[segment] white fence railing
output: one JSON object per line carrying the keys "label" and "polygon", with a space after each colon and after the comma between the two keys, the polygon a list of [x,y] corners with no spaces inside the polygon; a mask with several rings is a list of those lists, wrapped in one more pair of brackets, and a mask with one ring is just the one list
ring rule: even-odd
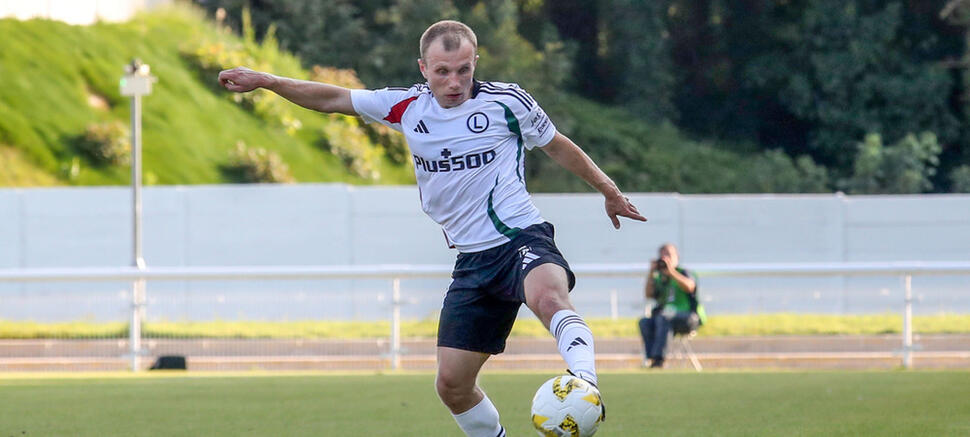
{"label": "white fence railing", "polygon": [[[415,278],[446,278],[452,271],[451,265],[334,265],[330,266],[226,266],[196,267],[153,267],[141,269],[134,267],[0,269],[0,282],[71,282],[94,281],[128,281],[134,284],[139,281],[220,280],[260,280],[341,279],[388,279],[392,282],[390,350],[391,366],[396,369],[400,364],[401,349],[400,344],[400,280]],[[912,294],[911,277],[918,275],[970,275],[970,261],[938,262],[913,262],[806,263],[744,264],[694,264],[691,269],[702,277],[729,276],[738,277],[792,276],[900,276],[904,289],[902,343],[901,353],[903,367],[912,367]],[[630,263],[626,264],[576,264],[571,267],[577,275],[585,277],[642,277],[647,269],[647,264]],[[131,369],[136,372],[140,367],[140,326],[144,305],[144,297],[134,293],[131,307],[130,348]]]}

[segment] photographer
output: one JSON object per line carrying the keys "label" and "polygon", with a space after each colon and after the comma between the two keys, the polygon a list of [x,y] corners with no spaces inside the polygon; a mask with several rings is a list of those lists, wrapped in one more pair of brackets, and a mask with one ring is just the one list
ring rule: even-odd
{"label": "photographer", "polygon": [[659,248],[657,259],[652,261],[645,288],[645,296],[650,299],[654,299],[656,303],[649,312],[649,317],[644,317],[639,320],[639,328],[643,339],[646,359],[643,364],[653,368],[662,368],[664,364],[664,354],[668,336],[671,328],[675,334],[687,334],[698,328],[704,322],[705,316],[703,308],[696,297],[697,283],[689,271],[678,266],[679,258],[677,249],[673,244],[667,243]]}

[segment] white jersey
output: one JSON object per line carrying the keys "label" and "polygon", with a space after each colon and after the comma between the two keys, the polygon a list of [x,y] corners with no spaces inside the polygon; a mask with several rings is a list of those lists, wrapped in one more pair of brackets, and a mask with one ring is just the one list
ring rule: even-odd
{"label": "white jersey", "polygon": [[524,149],[546,146],[557,132],[553,124],[531,96],[515,84],[475,81],[470,99],[453,108],[441,108],[426,84],[419,84],[409,88],[386,88],[378,90],[351,90],[353,109],[368,122],[379,122],[403,133],[413,156],[416,176],[423,211],[442,227],[448,242],[462,252],[475,252],[498,246],[508,241],[521,229],[544,221],[526,189],[524,174]]}

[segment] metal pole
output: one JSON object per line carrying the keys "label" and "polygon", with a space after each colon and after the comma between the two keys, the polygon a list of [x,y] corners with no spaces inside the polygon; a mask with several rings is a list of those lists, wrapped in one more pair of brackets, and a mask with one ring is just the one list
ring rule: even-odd
{"label": "metal pole", "polygon": [[913,365],[912,348],[913,350],[912,327],[912,276],[908,274],[904,276],[904,299],[903,330],[903,366],[907,369],[911,369]]}
{"label": "metal pole", "polygon": [[132,283],[132,298],[130,328],[129,338],[130,348],[130,367],[132,372],[136,372],[140,371],[141,335],[142,310],[144,305],[144,281],[139,280]]}
{"label": "metal pole", "polygon": [[391,344],[390,357],[392,370],[396,370],[400,369],[401,363],[400,348],[400,309],[401,305],[400,292],[400,278],[395,278],[392,282],[392,308],[391,331]]}
{"label": "metal pole", "polygon": [[[142,238],[141,165],[141,95],[136,94],[131,97],[131,171],[133,231],[132,240],[133,260],[133,267],[144,271],[145,263],[142,254]],[[140,370],[141,338],[141,327],[145,296],[145,280],[137,280],[132,283],[132,298],[129,340],[130,346],[130,361],[131,371],[136,372]]]}
{"label": "metal pole", "polygon": [[132,100],[131,123],[132,127],[131,138],[132,153],[131,154],[131,178],[133,206],[133,266],[143,270],[144,266],[141,243],[142,238],[141,219],[142,210],[141,191],[141,95],[133,95]]}

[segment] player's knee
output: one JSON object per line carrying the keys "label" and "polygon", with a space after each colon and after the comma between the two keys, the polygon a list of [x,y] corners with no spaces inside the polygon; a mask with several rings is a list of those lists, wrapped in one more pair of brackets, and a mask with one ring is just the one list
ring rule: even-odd
{"label": "player's knee", "polygon": [[475,382],[474,379],[469,380],[455,373],[440,368],[435,382],[437,391],[440,397],[447,402],[449,400],[455,397],[459,397],[474,391]]}
{"label": "player's knee", "polygon": [[532,298],[531,306],[536,310],[542,314],[553,314],[558,311],[564,309],[572,309],[568,299],[568,292],[564,289],[553,284],[539,285],[531,294]]}

